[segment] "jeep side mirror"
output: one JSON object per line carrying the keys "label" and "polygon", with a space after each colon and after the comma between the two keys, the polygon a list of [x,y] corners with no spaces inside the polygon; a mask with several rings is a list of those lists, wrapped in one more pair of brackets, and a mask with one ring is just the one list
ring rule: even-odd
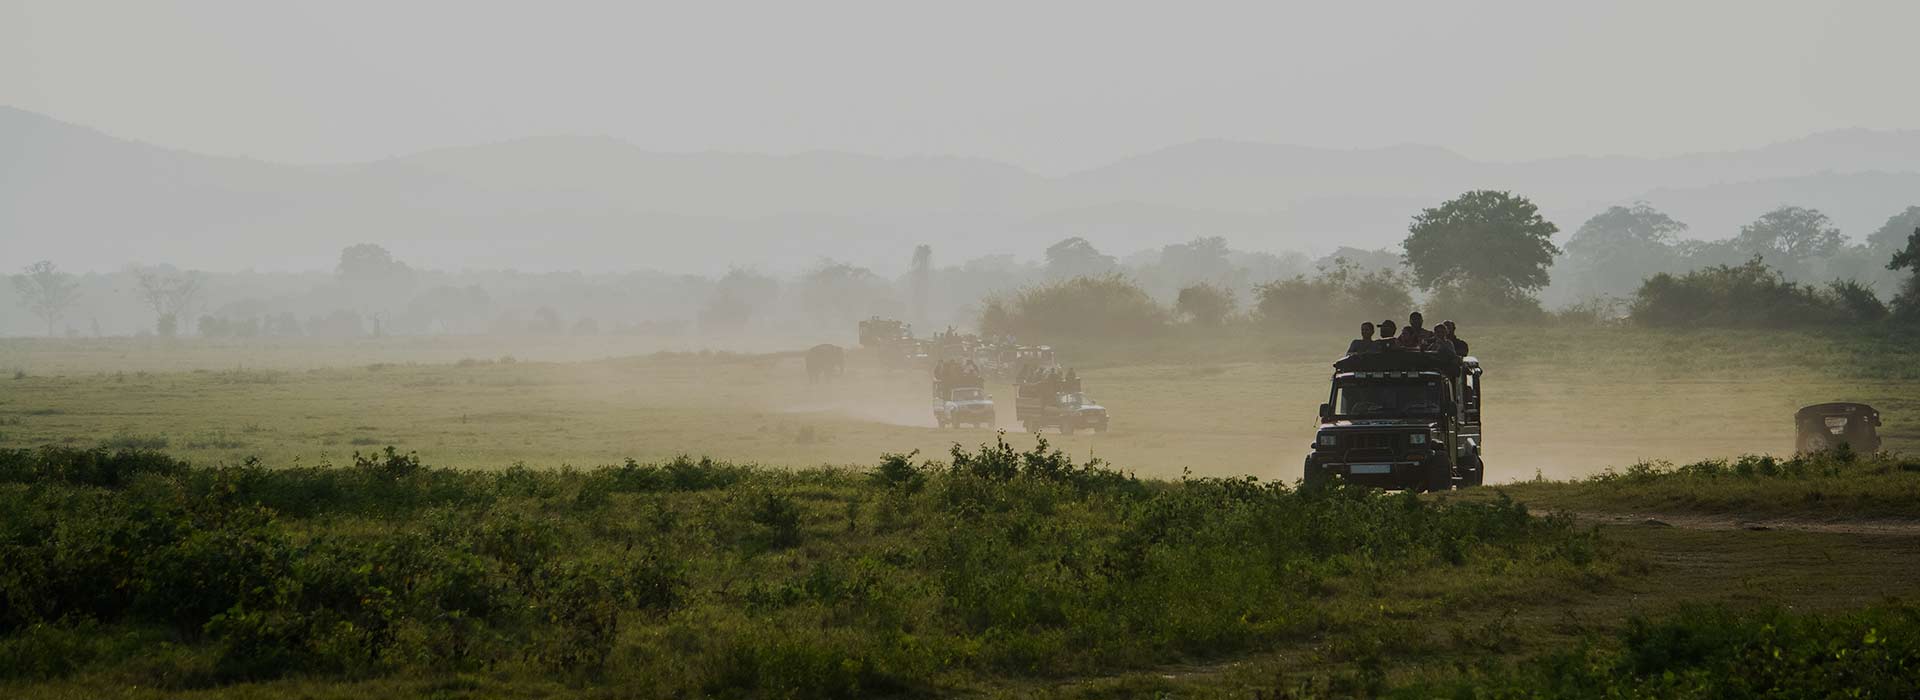
{"label": "jeep side mirror", "polygon": [[1322,403],[1319,407],[1319,417],[1323,420],[1331,419],[1333,415],[1332,406],[1328,403]]}

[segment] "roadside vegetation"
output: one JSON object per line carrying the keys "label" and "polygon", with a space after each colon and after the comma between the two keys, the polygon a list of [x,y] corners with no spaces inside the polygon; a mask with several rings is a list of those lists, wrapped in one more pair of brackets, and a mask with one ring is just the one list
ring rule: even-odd
{"label": "roadside vegetation", "polygon": [[1618,633],[1589,641],[1573,649],[1538,656],[1510,666],[1462,674],[1460,678],[1406,685],[1381,694],[1389,697],[1507,698],[1795,698],[1810,697],[1905,698],[1920,695],[1920,606],[1896,603],[1849,612],[1809,613],[1779,609],[1736,611],[1721,607],[1695,607],[1653,619],[1635,617]]}
{"label": "roadside vegetation", "polygon": [[1640,462],[1618,470],[1610,469],[1589,477],[1564,481],[1538,480],[1499,487],[1506,494],[1537,507],[1592,512],[1628,512],[1839,519],[1848,518],[1920,518],[1920,459],[1891,453],[1859,454],[1844,447],[1785,458],[1752,454],[1733,459],[1706,460],[1680,465],[1662,461]]}
{"label": "roadside vegetation", "polygon": [[1395,619],[1609,585],[1620,564],[1596,534],[1565,519],[1537,518],[1511,502],[1445,504],[1351,488],[1306,493],[1253,479],[1146,481],[1098,464],[1076,464],[1043,444],[1025,453],[999,442],[934,463],[892,454],[871,471],[786,471],[693,460],[560,471],[437,469],[392,449],[339,467],[196,466],[148,451],[9,450],[0,454],[0,695],[17,697],[137,686],[158,694],[250,684],[390,683],[414,691],[453,679],[481,690],[531,685],[613,685],[644,696],[838,697],[960,688],[992,678],[1043,679],[1215,657]]}

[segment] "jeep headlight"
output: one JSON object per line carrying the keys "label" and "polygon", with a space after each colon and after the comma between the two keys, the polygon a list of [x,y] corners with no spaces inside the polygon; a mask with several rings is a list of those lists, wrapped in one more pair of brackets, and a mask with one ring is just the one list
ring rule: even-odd
{"label": "jeep headlight", "polygon": [[1410,437],[1410,444],[1415,445],[1422,445],[1426,443],[1428,436],[1425,434],[1412,434]]}
{"label": "jeep headlight", "polygon": [[1318,436],[1318,444],[1321,446],[1331,447],[1337,445],[1337,437],[1333,434],[1327,433],[1323,433]]}

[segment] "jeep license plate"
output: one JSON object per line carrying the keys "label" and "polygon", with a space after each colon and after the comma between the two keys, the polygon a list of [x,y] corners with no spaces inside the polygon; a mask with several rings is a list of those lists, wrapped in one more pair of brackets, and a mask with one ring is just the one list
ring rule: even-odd
{"label": "jeep license plate", "polygon": [[1349,474],[1390,474],[1392,471],[1392,464],[1352,464],[1349,470]]}

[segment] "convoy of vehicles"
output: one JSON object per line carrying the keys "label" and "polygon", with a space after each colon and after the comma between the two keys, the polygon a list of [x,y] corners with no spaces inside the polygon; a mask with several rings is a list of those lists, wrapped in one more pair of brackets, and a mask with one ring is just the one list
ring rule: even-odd
{"label": "convoy of vehicles", "polygon": [[[1317,430],[1301,476],[1309,486],[1340,479],[1357,485],[1435,492],[1483,484],[1485,476],[1482,412],[1484,372],[1478,358],[1433,352],[1385,351],[1352,354],[1334,362],[1327,401],[1320,406]],[[1068,435],[1081,430],[1106,431],[1111,424],[1107,409],[1090,398],[1073,372],[1061,373],[1053,348],[992,341],[950,331],[916,342],[907,323],[876,317],[860,323],[860,344],[898,357],[901,362],[921,361],[928,366],[965,364],[970,374],[963,380],[935,378],[932,412],[939,427],[993,427],[996,423],[995,405],[982,380],[991,377],[1016,384],[1015,418],[1029,433],[1054,428]],[[1796,451],[1809,452],[1845,445],[1862,452],[1879,451],[1881,416],[1873,407],[1858,403],[1835,402],[1806,406],[1795,413]]]}
{"label": "convoy of vehicles", "polygon": [[1318,431],[1304,466],[1303,480],[1312,486],[1337,477],[1352,483],[1389,488],[1430,491],[1481,485],[1485,474],[1481,412],[1483,371],[1477,358],[1422,352],[1379,352],[1349,355],[1334,363],[1328,402],[1321,404]]}

